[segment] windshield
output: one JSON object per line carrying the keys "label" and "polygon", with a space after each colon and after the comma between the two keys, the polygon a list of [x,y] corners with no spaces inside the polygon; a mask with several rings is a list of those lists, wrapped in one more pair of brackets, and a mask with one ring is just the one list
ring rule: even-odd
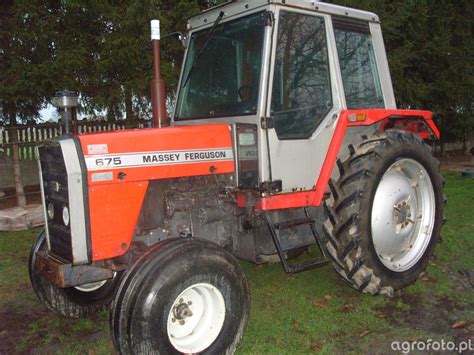
{"label": "windshield", "polygon": [[[206,46],[204,48],[209,29],[194,33],[191,38],[180,91],[175,118],[180,119],[238,116],[256,114],[259,91],[259,87],[262,59],[265,22],[264,13],[259,13],[216,26]],[[197,56],[202,50],[202,55]]]}

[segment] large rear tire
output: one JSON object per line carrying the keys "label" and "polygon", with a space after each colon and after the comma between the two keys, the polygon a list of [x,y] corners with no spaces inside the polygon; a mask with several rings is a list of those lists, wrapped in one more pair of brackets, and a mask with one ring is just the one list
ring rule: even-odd
{"label": "large rear tire", "polygon": [[31,284],[36,295],[41,302],[49,309],[63,316],[71,318],[81,318],[95,313],[103,309],[110,304],[120,281],[121,273],[115,273],[112,279],[102,281],[90,284],[67,288],[59,288],[50,283],[36,272],[36,256],[38,252],[46,250],[46,235],[43,230],[38,236],[31,250],[29,260],[29,275]]}
{"label": "large rear tire", "polygon": [[443,222],[443,179],[439,172],[439,162],[432,156],[430,148],[416,135],[402,131],[391,130],[384,132],[378,132],[370,137],[363,136],[359,143],[348,145],[349,156],[343,161],[337,160],[337,178],[330,180],[330,197],[324,202],[328,218],[325,223],[328,250],[334,261],[334,268],[351,286],[365,293],[391,295],[393,291],[401,289],[416,281],[420,275],[424,271],[440,240],[440,232]]}
{"label": "large rear tire", "polygon": [[121,354],[153,353],[158,354],[194,353],[225,354],[234,352],[243,334],[248,317],[250,303],[248,285],[245,275],[232,255],[215,244],[195,238],[183,238],[164,241],[151,247],[132,266],[122,281],[110,312],[110,327],[115,348]]}

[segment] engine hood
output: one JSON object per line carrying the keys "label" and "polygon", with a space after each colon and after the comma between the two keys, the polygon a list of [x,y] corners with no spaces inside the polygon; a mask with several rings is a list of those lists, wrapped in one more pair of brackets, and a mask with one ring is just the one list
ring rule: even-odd
{"label": "engine hood", "polygon": [[144,181],[201,175],[232,173],[234,169],[234,158],[230,128],[223,123],[213,125],[169,127],[157,129],[131,130],[78,135],[87,171],[89,185]]}

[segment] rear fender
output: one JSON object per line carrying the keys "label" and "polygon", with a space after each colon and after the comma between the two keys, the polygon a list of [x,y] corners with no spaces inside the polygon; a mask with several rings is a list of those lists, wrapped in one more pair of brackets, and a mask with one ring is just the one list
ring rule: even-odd
{"label": "rear fender", "polygon": [[414,133],[423,139],[440,139],[440,133],[436,125],[433,120],[433,113],[429,111],[413,110],[396,110],[373,109],[369,110],[358,110],[344,111],[347,115],[348,127],[361,126],[371,126],[379,123],[379,130],[384,131],[388,129],[399,129]]}

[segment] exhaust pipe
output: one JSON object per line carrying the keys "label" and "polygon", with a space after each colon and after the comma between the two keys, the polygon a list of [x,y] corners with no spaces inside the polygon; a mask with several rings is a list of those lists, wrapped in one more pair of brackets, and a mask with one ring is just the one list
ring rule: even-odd
{"label": "exhaust pipe", "polygon": [[160,128],[169,125],[169,122],[166,110],[166,93],[165,82],[161,79],[160,62],[160,20],[151,20],[151,38],[153,54],[153,78],[151,84],[151,94],[153,117],[153,127]]}

